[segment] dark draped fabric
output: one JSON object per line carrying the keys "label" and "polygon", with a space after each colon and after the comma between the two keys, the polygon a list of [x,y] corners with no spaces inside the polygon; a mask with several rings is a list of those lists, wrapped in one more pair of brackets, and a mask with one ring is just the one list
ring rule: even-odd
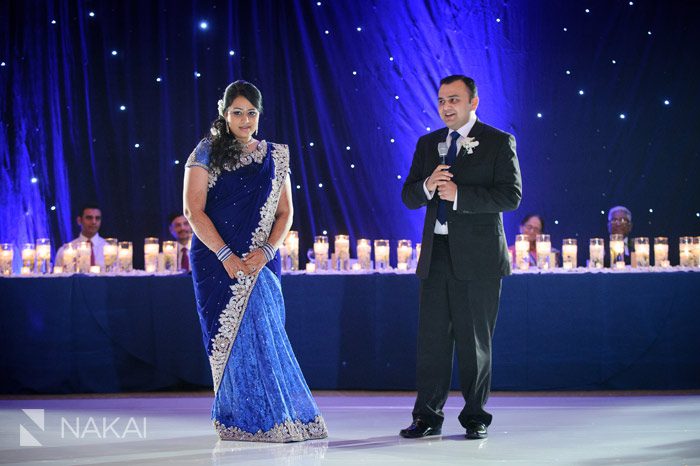
{"label": "dark draped fabric", "polygon": [[371,1],[159,1],[9,0],[0,4],[0,241],[20,243],[48,235],[57,246],[75,236],[75,209],[86,201],[98,201],[104,213],[102,236],[135,241],[137,266],[144,236],[167,236],[167,214],[180,209],[184,160],[216,115],[216,102],[228,82],[241,78],[254,82],[265,96],[260,137],[290,145],[296,229],[300,230],[302,251],[309,247],[314,234],[351,234],[351,244],[359,237],[418,240],[423,212],[409,212],[401,205],[399,193],[418,137],[442,126],[435,108],[438,79],[453,72],[474,76],[481,96],[479,118],[516,135],[524,185],[522,209],[504,217],[510,242],[525,211],[542,212],[555,245],[565,237],[605,236],[607,208],[624,203],[634,214],[633,236],[670,235],[672,261],[677,261],[677,235],[700,234],[700,190],[696,188],[700,164],[695,136],[700,95],[697,91],[700,3],[684,1],[524,1]]}

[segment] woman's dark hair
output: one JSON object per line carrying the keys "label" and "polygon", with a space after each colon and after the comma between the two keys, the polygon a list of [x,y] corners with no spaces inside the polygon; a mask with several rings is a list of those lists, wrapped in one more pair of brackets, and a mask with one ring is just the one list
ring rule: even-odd
{"label": "woman's dark hair", "polygon": [[211,143],[210,167],[222,169],[224,165],[230,164],[234,164],[238,161],[243,147],[229,131],[225,117],[226,110],[237,96],[245,97],[261,114],[263,109],[262,104],[262,95],[258,88],[249,82],[242,80],[238,80],[228,85],[225,91],[222,99],[218,101],[218,115],[217,119],[213,121],[208,138]]}
{"label": "woman's dark hair", "polygon": [[541,223],[541,229],[540,233],[545,233],[545,223],[543,218],[540,214],[534,213],[529,213],[524,217],[520,223],[520,226],[524,226],[531,218],[535,217],[539,219]]}

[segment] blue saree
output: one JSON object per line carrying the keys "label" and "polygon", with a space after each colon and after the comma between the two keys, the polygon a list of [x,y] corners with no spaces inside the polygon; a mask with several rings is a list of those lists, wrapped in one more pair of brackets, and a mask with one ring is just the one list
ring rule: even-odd
{"label": "blue saree", "polygon": [[[190,255],[196,302],[205,346],[211,365],[215,396],[212,412],[214,425],[221,439],[272,442],[290,442],[327,437],[326,427],[298,365],[285,330],[285,310],[281,291],[279,255],[258,273],[239,279],[231,279],[215,255],[194,235]],[[188,159],[186,167],[198,166],[208,170],[208,191],[205,212],[226,244],[240,257],[264,244],[272,228],[278,203],[289,168],[288,146],[261,141],[254,152],[243,155],[234,165],[219,169],[209,166],[210,142],[204,138],[198,145]]]}

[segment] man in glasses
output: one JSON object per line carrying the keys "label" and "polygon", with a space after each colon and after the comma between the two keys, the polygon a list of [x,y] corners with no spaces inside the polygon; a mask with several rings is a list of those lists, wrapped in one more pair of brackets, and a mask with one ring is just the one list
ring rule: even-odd
{"label": "man in glasses", "polygon": [[625,257],[626,261],[629,261],[630,254],[629,241],[629,235],[632,229],[632,214],[630,210],[623,206],[615,206],[610,209],[608,215],[608,229],[610,234],[619,234],[623,235],[625,248]]}

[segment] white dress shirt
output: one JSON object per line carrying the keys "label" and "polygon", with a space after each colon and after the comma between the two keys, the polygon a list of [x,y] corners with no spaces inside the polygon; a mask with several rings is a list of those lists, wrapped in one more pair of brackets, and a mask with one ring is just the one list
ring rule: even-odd
{"label": "white dress shirt", "polygon": [[[461,138],[466,138],[474,125],[476,121],[476,116],[474,112],[471,112],[468,122],[456,131],[460,134],[460,138],[457,143],[457,155],[462,147],[462,142]],[[435,224],[434,233],[444,235],[448,234],[448,223],[443,224],[436,220]],[[428,200],[432,199],[436,191],[429,191],[427,188],[427,177],[423,184],[424,191]],[[451,136],[452,130],[449,130],[445,141],[449,146],[451,142]],[[453,202],[453,210],[457,210],[457,203],[458,197],[457,195],[458,189],[455,193],[455,198]]]}
{"label": "white dress shirt", "polygon": [[[87,238],[81,233],[77,238],[71,241],[73,247],[77,249],[79,243],[85,241],[91,241],[95,259],[95,265],[99,265],[103,271],[104,269],[104,261],[103,248],[106,242],[99,234],[95,234],[92,238]],[[66,246],[61,246],[56,254],[56,258],[55,265],[63,266],[63,251]]]}

